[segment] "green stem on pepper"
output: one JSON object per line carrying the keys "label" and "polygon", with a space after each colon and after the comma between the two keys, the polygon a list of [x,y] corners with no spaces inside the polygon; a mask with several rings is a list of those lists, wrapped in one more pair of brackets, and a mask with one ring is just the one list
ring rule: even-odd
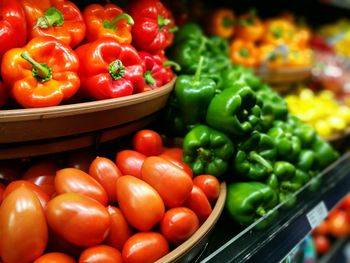
{"label": "green stem on pepper", "polygon": [[52,72],[51,68],[47,65],[36,61],[31,57],[28,51],[25,51],[21,53],[21,57],[27,61],[33,66],[32,71],[34,77],[42,82],[44,82],[50,80],[52,77]]}

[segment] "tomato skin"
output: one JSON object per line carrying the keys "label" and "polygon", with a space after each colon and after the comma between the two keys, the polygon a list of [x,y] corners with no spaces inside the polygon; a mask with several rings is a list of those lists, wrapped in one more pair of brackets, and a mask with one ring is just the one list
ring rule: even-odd
{"label": "tomato skin", "polygon": [[207,174],[209,175],[202,175],[196,176],[193,180],[194,185],[198,186],[204,193],[208,199],[211,204],[215,203],[220,193],[220,182],[215,176]]}
{"label": "tomato skin", "polygon": [[161,232],[166,239],[171,243],[175,245],[179,245],[188,239],[193,233],[197,231],[200,225],[198,219],[196,215],[193,211],[188,208],[184,207],[176,207],[168,210],[165,214],[160,224]]}
{"label": "tomato skin", "polygon": [[108,233],[110,225],[110,218],[107,209],[99,202],[87,196],[76,193],[65,193],[60,195],[59,195],[49,201],[46,208],[46,215],[47,221],[52,230],[68,241],[79,246],[93,246],[99,244],[104,240]]}
{"label": "tomato skin", "polygon": [[184,162],[180,160],[175,159],[175,158],[165,154],[161,154],[157,156],[159,157],[166,160],[170,162],[179,168],[185,171],[190,177],[191,179],[193,176],[193,172],[189,165],[188,165]]}
{"label": "tomato skin", "polygon": [[342,201],[339,206],[339,208],[347,211],[350,213],[350,194],[348,194]]}
{"label": "tomato skin", "polygon": [[324,235],[315,235],[313,238],[315,246],[315,247],[317,254],[324,254],[329,251],[329,250],[331,246],[330,240]]}
{"label": "tomato skin", "polygon": [[46,247],[48,239],[48,230],[43,209],[36,195],[29,189],[25,186],[21,186],[12,192],[3,200],[0,211],[0,254],[4,262],[8,262],[25,263],[32,262],[42,254]]}
{"label": "tomato skin", "polygon": [[193,182],[186,172],[174,165],[170,162],[166,160],[156,156],[147,157],[142,167],[142,179],[153,187],[159,194],[163,198],[164,204],[168,207],[174,207],[182,205],[187,198],[190,194],[193,186]]}
{"label": "tomato skin", "polygon": [[40,187],[36,185],[31,182],[22,180],[18,180],[10,183],[5,189],[2,196],[3,199],[7,197],[10,193],[22,186],[26,186],[25,187],[33,192],[39,200],[43,208],[45,208],[50,198]]}
{"label": "tomato skin", "polygon": [[330,234],[336,237],[344,237],[349,235],[350,233],[350,217],[347,213],[347,212],[340,210],[336,210],[328,217],[327,222]]}
{"label": "tomato skin", "polygon": [[131,150],[121,150],[123,151],[119,151],[116,155],[116,163],[118,168],[119,168],[123,175],[130,175],[134,176],[138,178],[141,178],[141,168],[146,157],[144,154]]}
{"label": "tomato skin", "polygon": [[325,235],[329,234],[329,227],[326,219],[325,221],[323,221],[313,230],[313,234],[318,235]]}
{"label": "tomato skin", "polygon": [[128,263],[150,263],[154,262],[164,256],[169,252],[169,246],[166,239],[159,233],[155,232],[139,232],[129,238],[125,244],[123,248],[122,253],[123,262]]}
{"label": "tomato skin", "polygon": [[163,150],[163,143],[160,134],[152,130],[144,129],[143,129],[134,134],[132,142],[133,147],[136,151],[141,153],[147,156],[155,156],[161,154]]}
{"label": "tomato skin", "polygon": [[89,174],[97,181],[98,181],[105,190],[108,196],[108,200],[113,203],[117,201],[116,194],[116,184],[117,180],[122,174],[121,172],[114,162],[113,163],[110,159],[103,157],[96,157],[89,167]]}
{"label": "tomato skin", "polygon": [[163,153],[162,151],[161,155],[166,155],[172,157],[177,160],[180,161],[182,161],[183,155],[183,150],[182,148],[178,148],[174,147],[176,148],[164,148]]}
{"label": "tomato skin", "polygon": [[95,159],[96,156],[92,151],[84,149],[83,150],[79,150],[70,152],[68,155],[67,161],[67,165],[64,167],[69,167],[78,169],[88,173],[91,162]]}
{"label": "tomato skin", "polygon": [[186,201],[185,200],[184,206],[185,206],[191,209],[197,216],[201,224],[207,219],[212,211],[211,205],[210,205],[209,201],[204,193],[198,186],[194,185],[190,194],[190,195]]}
{"label": "tomato skin", "polygon": [[83,251],[79,258],[79,263],[122,263],[122,257],[120,252],[116,249],[112,247],[105,245],[97,245],[99,246],[90,247]]}
{"label": "tomato skin", "polygon": [[120,209],[116,207],[110,206],[108,206],[107,209],[110,216],[111,222],[110,230],[107,237],[105,241],[106,244],[115,248],[116,248],[121,251],[123,246],[128,238],[132,235],[132,230]]}
{"label": "tomato skin", "polygon": [[92,177],[88,174],[78,169],[74,168],[65,168],[56,172],[55,183],[55,187],[57,194],[70,193],[79,193],[90,197],[101,203],[102,205],[106,206],[108,202],[107,194],[103,187]]}
{"label": "tomato skin", "polygon": [[32,263],[76,263],[76,260],[70,256],[66,254],[62,253],[54,252],[50,252],[52,253],[48,253],[41,256]]}
{"label": "tomato skin", "polygon": [[137,229],[141,231],[147,231],[149,230],[162,219],[165,209],[163,201],[157,191],[148,184],[140,179],[133,176],[126,175],[119,178],[117,182],[117,197],[119,206],[125,217],[130,225]]}

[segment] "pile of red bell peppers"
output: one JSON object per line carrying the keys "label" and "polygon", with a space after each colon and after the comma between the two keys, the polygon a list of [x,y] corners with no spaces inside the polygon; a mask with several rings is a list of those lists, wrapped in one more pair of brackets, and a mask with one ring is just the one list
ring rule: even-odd
{"label": "pile of red bell peppers", "polygon": [[74,3],[64,0],[0,0],[0,52],[1,68],[0,91],[0,107],[6,106],[9,97],[16,107],[32,108],[54,106],[71,101],[78,97],[93,100],[99,100],[120,97],[151,90],[166,84],[174,77],[171,67],[172,63],[167,61],[164,50],[172,44],[175,27],[173,16],[160,0],[136,0],[130,1],[122,8],[114,4],[91,4],[79,9]]}

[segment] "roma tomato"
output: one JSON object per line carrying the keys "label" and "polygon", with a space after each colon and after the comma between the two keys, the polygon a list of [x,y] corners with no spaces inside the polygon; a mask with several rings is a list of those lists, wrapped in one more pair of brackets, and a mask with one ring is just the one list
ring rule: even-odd
{"label": "roma tomato", "polygon": [[336,237],[344,237],[349,235],[350,233],[350,217],[347,213],[347,212],[341,210],[337,210],[334,212],[328,217],[327,222],[329,230],[329,233]]}
{"label": "roma tomato", "polygon": [[156,156],[146,158],[142,167],[142,179],[154,188],[159,194],[163,198],[164,204],[168,207],[174,207],[179,206],[184,203],[190,194],[193,186],[193,183],[190,177],[185,171],[172,164],[172,163],[166,160]]}
{"label": "roma tomato", "polygon": [[130,225],[141,231],[148,231],[161,220],[164,214],[165,209],[163,201],[155,189],[145,182],[133,176],[126,175],[121,177],[117,181],[117,197],[119,206],[125,217]]}
{"label": "roma tomato", "polygon": [[123,175],[122,174],[121,172],[114,162],[113,163],[110,159],[103,157],[96,157],[89,167],[89,172],[90,176],[91,176],[98,181],[105,190],[108,196],[109,202],[114,202],[117,200],[116,195],[116,182],[119,177]]}
{"label": "roma tomato", "polygon": [[48,230],[43,209],[38,199],[34,193],[25,186],[21,186],[12,192],[3,200],[0,211],[0,249],[1,257],[4,262],[8,262],[25,263],[32,262],[41,255],[42,255],[46,247],[48,238]]}
{"label": "roma tomato", "polygon": [[329,234],[329,228],[327,220],[324,220],[326,221],[322,221],[313,231],[313,234],[318,235],[325,235]]}
{"label": "roma tomato", "polygon": [[200,225],[198,219],[196,215],[193,211],[188,208],[184,207],[176,207],[168,210],[165,214],[160,224],[161,232],[166,239],[171,243],[175,245],[179,245],[185,241],[195,232],[196,232]]}
{"label": "roma tomato", "polygon": [[79,246],[95,246],[102,242],[106,237],[108,233],[110,225],[110,218],[107,209],[97,201],[87,196],[76,193],[66,193],[57,196],[49,201],[46,208],[46,215],[47,221],[52,230],[68,241]]}
{"label": "roma tomato", "polygon": [[50,198],[40,187],[36,185],[31,182],[22,180],[18,180],[10,183],[5,189],[3,193],[3,199],[7,197],[10,193],[22,186],[24,186],[28,189],[32,191],[36,196],[40,202],[43,208],[45,208]]}
{"label": "roma tomato", "polygon": [[350,194],[348,194],[342,201],[340,204],[339,208],[347,211],[350,213]]}
{"label": "roma tomato", "polygon": [[136,151],[141,153],[147,156],[155,156],[161,154],[163,150],[163,144],[161,136],[156,132],[152,130],[150,130],[144,129],[139,131],[135,134],[134,134],[132,142],[133,146],[133,147]]}
{"label": "roma tomato", "polygon": [[128,263],[150,263],[154,262],[164,256],[169,252],[169,246],[167,240],[160,233],[154,232],[139,232],[129,238],[125,244],[123,248],[122,253],[123,262]]}
{"label": "roma tomato", "polygon": [[67,161],[67,165],[66,167],[76,168],[85,172],[88,173],[91,162],[95,159],[96,156],[92,151],[84,149],[82,150],[73,151],[68,154]]}
{"label": "roma tomato", "polygon": [[79,258],[79,263],[122,263],[122,257],[120,252],[116,249],[112,247],[105,245],[97,245],[99,246],[90,247],[83,251]]}
{"label": "roma tomato", "polygon": [[70,256],[66,254],[62,253],[54,252],[50,252],[52,253],[48,253],[41,256],[32,263],[76,263],[76,260]]}
{"label": "roma tomato", "polygon": [[324,254],[329,251],[330,247],[331,247],[331,243],[327,236],[323,235],[315,235],[313,238],[315,246],[315,247],[317,254]]}
{"label": "roma tomato", "polygon": [[144,161],[146,157],[145,155],[135,151],[131,150],[121,150],[123,151],[119,151],[116,155],[116,163],[118,168],[119,168],[123,175],[130,175],[134,176],[138,178],[141,178],[141,168]]}
{"label": "roma tomato", "polygon": [[116,248],[121,251],[122,248],[126,241],[132,234],[132,230],[125,218],[123,214],[119,208],[111,206],[108,206],[107,209],[110,216],[111,222],[110,229],[107,237],[105,241],[106,244]]}
{"label": "roma tomato", "polygon": [[181,148],[164,148],[163,153],[162,151],[161,155],[166,155],[172,157],[177,160],[182,161],[183,155],[183,149]]}
{"label": "roma tomato", "polygon": [[51,161],[42,161],[33,165],[25,172],[23,177],[20,179],[29,181],[40,187],[44,191],[48,194],[49,197],[53,197],[55,193],[54,178],[56,174],[56,171],[60,170],[60,168],[55,162]]}
{"label": "roma tomato", "polygon": [[198,186],[204,193],[208,199],[211,204],[215,203],[220,193],[220,182],[215,176],[207,174],[209,175],[202,175],[196,176],[193,180],[194,185]]}
{"label": "roma tomato", "polygon": [[170,162],[179,168],[183,170],[192,178],[193,176],[193,172],[189,165],[188,165],[184,162],[181,160],[176,159],[173,157],[162,153],[157,157],[159,157],[166,160]]}
{"label": "roma tomato", "polygon": [[55,183],[55,187],[57,194],[70,193],[79,193],[85,195],[94,199],[102,204],[102,205],[106,206],[108,202],[107,194],[103,187],[100,185],[101,184],[88,174],[78,169],[74,168],[65,168],[56,172]]}
{"label": "roma tomato", "polygon": [[187,200],[185,201],[184,206],[188,207],[189,208],[193,211],[194,211],[198,218],[201,224],[206,220],[212,211],[211,205],[210,205],[209,201],[204,193],[198,186],[194,185],[190,194]]}

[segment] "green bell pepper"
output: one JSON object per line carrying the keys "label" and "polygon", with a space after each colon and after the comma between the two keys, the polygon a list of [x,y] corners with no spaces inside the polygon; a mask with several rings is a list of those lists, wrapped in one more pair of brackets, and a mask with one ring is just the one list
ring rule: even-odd
{"label": "green bell pepper", "polygon": [[325,168],[333,162],[339,157],[339,153],[327,142],[317,135],[314,140],[311,147],[315,154],[315,166],[314,164],[315,169],[320,169],[320,170]]}
{"label": "green bell pepper", "polygon": [[273,172],[273,168],[271,162],[275,161],[276,155],[276,151],[273,140],[267,135],[254,130],[249,138],[246,140],[238,144],[238,150],[233,162],[233,166],[234,172],[242,177],[242,178],[255,181],[260,181],[266,178],[269,174]]}
{"label": "green bell pepper", "polygon": [[305,123],[295,116],[291,115],[289,115],[287,119],[287,123],[291,125],[293,130],[294,135],[298,137],[301,142],[302,149],[303,148],[310,148],[311,145],[316,135],[316,132],[312,126],[306,123]]}
{"label": "green bell pepper", "polygon": [[197,125],[186,134],[183,141],[183,160],[191,167],[194,174],[211,174],[218,177],[224,174],[228,169],[228,162],[234,152],[234,146],[228,135],[204,125]]}
{"label": "green bell pepper", "polygon": [[203,64],[203,57],[200,57],[199,64],[195,75],[180,75],[176,80],[174,91],[184,124],[186,126],[192,127],[197,124],[202,123],[205,121],[206,114],[208,106],[210,102],[214,96],[216,92],[216,84],[214,80],[205,77],[201,77],[201,73]]}
{"label": "green bell pepper", "polygon": [[251,133],[260,124],[261,118],[260,120],[261,111],[255,92],[249,87],[246,86],[241,88],[229,88],[224,90],[213,98],[210,103],[207,111],[206,120],[209,125],[218,130],[234,136],[242,136]]}
{"label": "green bell pepper", "polygon": [[311,171],[315,160],[315,153],[311,150],[307,149],[303,149],[299,154],[298,159],[297,157],[296,167],[301,170],[307,172]]}
{"label": "green bell pepper", "polygon": [[189,39],[201,39],[204,35],[202,28],[197,24],[195,23],[189,22],[179,28],[179,29],[175,34],[174,40],[173,42],[173,46],[177,45],[180,43]]}
{"label": "green bell pepper", "polygon": [[278,204],[278,198],[276,192],[266,185],[262,183],[258,182],[240,182],[228,185],[227,192],[226,207],[231,217],[237,222],[242,225],[247,226],[253,223],[261,217],[268,213],[272,209]]}

